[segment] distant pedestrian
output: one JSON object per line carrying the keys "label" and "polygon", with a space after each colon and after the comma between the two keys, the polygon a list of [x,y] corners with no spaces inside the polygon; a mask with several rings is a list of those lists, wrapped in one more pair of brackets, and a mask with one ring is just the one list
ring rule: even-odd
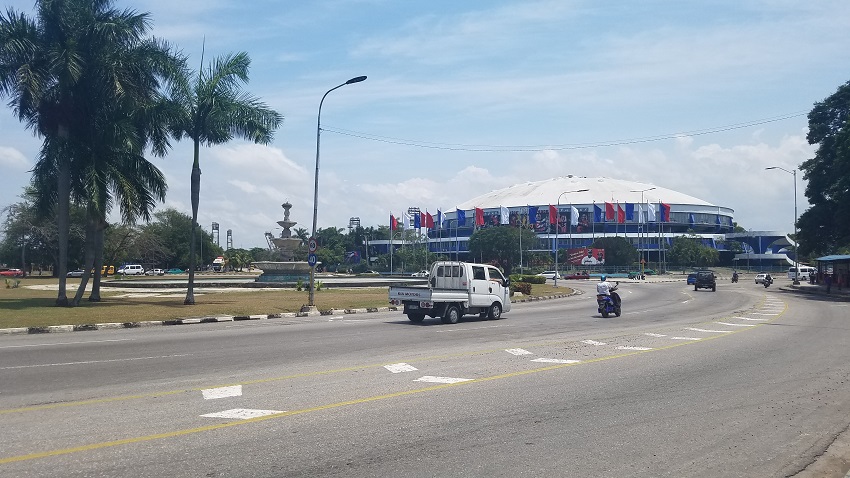
{"label": "distant pedestrian", "polygon": [[828,273],[825,277],[826,291],[829,294],[831,291],[832,280],[832,276],[829,274]]}

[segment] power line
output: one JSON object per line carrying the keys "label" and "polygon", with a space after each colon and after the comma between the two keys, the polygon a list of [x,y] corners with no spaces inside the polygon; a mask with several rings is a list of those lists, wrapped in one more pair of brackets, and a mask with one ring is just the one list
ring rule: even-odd
{"label": "power line", "polygon": [[807,112],[795,112],[778,116],[734,124],[699,130],[687,131],[662,135],[587,143],[547,145],[484,145],[430,142],[389,137],[325,126],[322,130],[328,132],[372,141],[430,149],[457,151],[484,152],[536,152],[550,150],[562,151],[626,145],[652,142],[673,139],[684,136],[701,136],[767,124],[807,115]]}

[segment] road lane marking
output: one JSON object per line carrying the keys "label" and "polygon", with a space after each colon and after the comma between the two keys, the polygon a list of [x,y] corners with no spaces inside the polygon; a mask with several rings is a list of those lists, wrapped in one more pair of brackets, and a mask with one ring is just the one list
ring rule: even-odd
{"label": "road lane marking", "polygon": [[517,348],[513,349],[506,349],[505,351],[511,354],[516,356],[525,355],[530,355],[533,353],[526,350],[520,348]]}
{"label": "road lane marking", "polygon": [[622,350],[644,351],[654,350],[653,349],[648,347],[628,346],[618,346],[617,349]]}
{"label": "road lane marking", "polygon": [[212,418],[240,419],[245,420],[284,413],[286,411],[249,409],[232,409],[224,411],[200,415],[201,417]]}
{"label": "road lane marking", "polygon": [[731,317],[734,319],[744,320],[751,321],[767,321],[768,319],[759,318],[739,317]]}
{"label": "road lane marking", "polygon": [[644,335],[652,337],[659,338],[666,337],[666,335],[665,334],[651,333],[644,333]]}
{"label": "road lane marking", "polygon": [[547,363],[568,364],[572,364],[579,363],[582,361],[578,360],[553,359],[549,358],[538,358],[536,359],[532,359],[531,362]]}
{"label": "road lane marking", "polygon": [[32,368],[60,366],[77,365],[81,365],[101,363],[108,363],[134,361],[149,360],[160,359],[164,358],[185,357],[193,354],[176,354],[174,355],[153,356],[143,357],[138,357],[119,359],[98,360],[58,363],[42,364],[30,365],[14,366],[0,367],[0,370],[6,370]]}
{"label": "road lane marking", "polygon": [[419,370],[413,366],[406,363],[398,363],[396,364],[392,364],[384,365],[384,368],[393,373],[398,373],[409,372]]}
{"label": "road lane marking", "polygon": [[464,382],[472,381],[472,379],[461,378],[447,377],[424,376],[414,380],[416,382],[440,383],[441,384],[454,384]]}
{"label": "road lane marking", "polygon": [[585,344],[592,345],[603,346],[608,344],[606,343],[593,340],[582,340],[584,341],[580,341]]}
{"label": "road lane marking", "polygon": [[202,390],[202,395],[205,400],[225,398],[240,396],[242,395],[242,385],[233,385],[235,386],[222,387],[207,389]]}
{"label": "road lane marking", "polygon": [[689,337],[673,336],[675,337],[670,337],[671,340],[680,340],[695,341],[702,340],[701,338]]}
{"label": "road lane marking", "polygon": [[117,342],[130,341],[134,341],[137,339],[110,339],[106,340],[85,341],[69,342],[47,343],[32,344],[18,345],[0,346],[0,349],[22,348],[33,347],[53,346],[66,345],[91,344],[102,343]]}
{"label": "road lane marking", "polygon": [[728,326],[737,327],[755,327],[758,325],[754,324],[736,324],[724,322],[717,321],[715,323]]}
{"label": "road lane marking", "polygon": [[781,314],[776,313],[765,313],[753,312],[752,315],[756,315],[771,316],[777,316]]}
{"label": "road lane marking", "polygon": [[685,328],[688,330],[710,333],[730,333],[734,331],[728,330],[716,330],[697,328]]}

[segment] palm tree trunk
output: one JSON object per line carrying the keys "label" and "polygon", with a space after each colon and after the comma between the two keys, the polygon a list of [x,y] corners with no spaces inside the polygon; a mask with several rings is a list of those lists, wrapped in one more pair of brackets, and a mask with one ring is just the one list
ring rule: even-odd
{"label": "palm tree trunk", "polygon": [[92,289],[88,300],[91,302],[101,302],[100,292],[100,288],[102,277],[103,260],[104,250],[104,239],[106,223],[105,219],[102,216],[98,221],[95,229],[94,246],[95,250],[94,265],[95,274],[94,275]]}
{"label": "palm tree trunk", "polygon": [[189,274],[186,297],[184,301],[184,305],[195,305],[194,292],[194,277],[196,257],[195,256],[196,230],[199,201],[201,170],[199,166],[199,140],[194,140],[194,156],[193,167],[191,175],[191,188],[192,220],[190,241]]}
{"label": "palm tree trunk", "polygon": [[[58,155],[57,194],[57,207],[58,265],[58,276],[59,282],[58,295],[56,301],[57,306],[69,306],[66,289],[67,279],[67,270],[68,248],[70,229],[70,195],[71,183],[70,160],[66,155],[67,151],[60,151]],[[67,138],[67,130],[60,126],[59,131],[60,142]]]}
{"label": "palm tree trunk", "polygon": [[[92,217],[91,211],[87,216],[86,227],[84,269],[84,273],[82,277],[78,288],[72,303],[73,306],[78,306],[84,294],[91,272],[94,267],[95,257],[95,251],[96,219]],[[100,271],[95,271],[96,275]]]}

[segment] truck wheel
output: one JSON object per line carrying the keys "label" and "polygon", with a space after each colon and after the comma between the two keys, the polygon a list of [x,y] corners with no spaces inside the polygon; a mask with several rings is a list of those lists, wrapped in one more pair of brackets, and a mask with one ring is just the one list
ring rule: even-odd
{"label": "truck wheel", "polygon": [[424,320],[425,316],[424,314],[420,314],[408,313],[407,316],[410,321],[414,323],[420,323]]}
{"label": "truck wheel", "polygon": [[487,315],[490,320],[496,320],[500,319],[502,310],[500,304],[494,302],[489,308]]}
{"label": "truck wheel", "polygon": [[456,324],[460,319],[461,314],[457,306],[453,305],[449,305],[446,310],[445,313],[441,319],[443,323],[448,324]]}

